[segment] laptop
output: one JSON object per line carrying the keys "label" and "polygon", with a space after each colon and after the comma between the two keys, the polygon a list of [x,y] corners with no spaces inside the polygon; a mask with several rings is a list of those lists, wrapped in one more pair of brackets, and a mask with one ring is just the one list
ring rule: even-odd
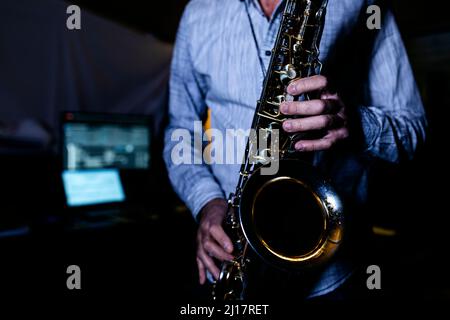
{"label": "laptop", "polygon": [[125,200],[125,195],[118,169],[98,169],[96,170],[67,170],[62,173],[63,182],[66,198],[67,206],[72,207],[93,206],[103,204],[123,203]]}
{"label": "laptop", "polygon": [[141,195],[136,195],[135,190],[144,189],[148,187],[150,169],[151,165],[151,133],[150,118],[146,116],[137,116],[114,114],[81,113],[67,112],[63,114],[62,129],[62,171],[61,175],[65,198],[65,204],[68,211],[86,221],[101,223],[107,223],[136,214],[131,211],[145,211],[145,205]]}

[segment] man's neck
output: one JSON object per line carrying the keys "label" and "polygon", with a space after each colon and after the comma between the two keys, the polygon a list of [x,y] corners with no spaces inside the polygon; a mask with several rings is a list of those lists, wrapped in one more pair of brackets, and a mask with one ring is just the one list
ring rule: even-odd
{"label": "man's neck", "polygon": [[272,17],[272,15],[276,7],[281,0],[259,0],[260,3],[263,10],[265,14],[268,18]]}

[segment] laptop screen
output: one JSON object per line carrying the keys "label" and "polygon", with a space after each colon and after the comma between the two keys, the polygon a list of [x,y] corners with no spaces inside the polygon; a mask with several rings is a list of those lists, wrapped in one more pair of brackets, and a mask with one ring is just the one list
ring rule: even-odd
{"label": "laptop screen", "polygon": [[95,205],[107,203],[122,202],[125,200],[125,196],[119,173],[117,169],[102,169],[98,170],[65,170],[62,175],[65,194],[66,194],[67,204],[70,207]]}
{"label": "laptop screen", "polygon": [[148,169],[150,161],[150,129],[147,119],[143,117],[118,115],[107,115],[67,113],[64,120],[63,127],[63,146],[64,168],[70,170],[111,168],[128,169]]}

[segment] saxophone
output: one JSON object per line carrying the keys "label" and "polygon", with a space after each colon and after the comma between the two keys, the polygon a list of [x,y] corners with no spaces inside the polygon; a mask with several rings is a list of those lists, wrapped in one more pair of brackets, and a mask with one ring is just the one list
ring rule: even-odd
{"label": "saxophone", "polygon": [[[335,190],[316,168],[307,162],[299,160],[298,154],[294,150],[294,143],[303,136],[296,134],[288,134],[282,130],[282,124],[286,117],[280,111],[280,104],[284,101],[292,101],[298,99],[309,99],[308,94],[301,97],[293,97],[287,94],[286,89],[290,82],[296,79],[312,76],[320,73],[322,66],[319,60],[319,48],[328,0],[287,0],[260,99],[257,104],[251,130],[260,134],[248,139],[235,193],[231,194],[228,201],[228,211],[223,225],[234,246],[234,260],[222,262],[220,277],[213,285],[213,299],[217,301],[233,301],[245,299],[246,290],[248,283],[248,266],[250,262],[250,252],[254,252],[266,263],[280,269],[289,271],[315,267],[324,263],[332,257],[342,241],[344,220],[342,202]],[[278,169],[277,174],[265,174],[264,170],[275,163]],[[267,142],[271,143],[276,148],[267,148]],[[295,203],[285,201],[286,198],[295,199]]]}

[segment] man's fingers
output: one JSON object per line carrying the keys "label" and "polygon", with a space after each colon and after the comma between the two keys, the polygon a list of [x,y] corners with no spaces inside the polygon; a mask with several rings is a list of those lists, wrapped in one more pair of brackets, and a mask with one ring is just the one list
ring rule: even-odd
{"label": "man's fingers", "polygon": [[304,132],[314,130],[319,130],[333,127],[338,119],[335,115],[321,115],[317,116],[313,116],[300,119],[295,119],[285,120],[283,123],[283,129],[287,132]]}
{"label": "man's fingers", "polygon": [[198,251],[197,257],[199,257],[204,266],[214,277],[217,280],[219,277],[220,272],[218,268],[215,264],[211,257],[207,255],[207,254],[204,250],[200,249]]}
{"label": "man's fingers", "polygon": [[295,149],[299,151],[308,152],[327,150],[331,148],[333,144],[333,141],[329,139],[321,139],[317,140],[306,140],[300,141],[295,144]]}
{"label": "man's fingers", "polygon": [[322,93],[320,99],[332,100],[336,100],[339,101],[340,99],[338,94],[337,93],[323,92]]}
{"label": "man's fingers", "polygon": [[317,75],[311,77],[295,80],[290,83],[286,91],[291,95],[297,96],[302,94],[307,93],[312,91],[323,90],[327,87],[328,83],[327,78],[321,75]]}
{"label": "man's fingers", "polygon": [[216,225],[211,227],[209,231],[211,236],[218,242],[227,253],[232,253],[233,251],[233,247],[232,243],[230,239],[226,234],[222,227],[220,225]]}
{"label": "man's fingers", "polygon": [[344,127],[342,128],[337,129],[333,130],[328,131],[330,132],[323,138],[332,138],[336,141],[343,140],[349,137],[349,133],[348,128]]}
{"label": "man's fingers", "polygon": [[197,257],[196,261],[197,261],[198,270],[199,274],[199,282],[202,286],[205,283],[206,279],[206,271],[204,266],[201,260]]}
{"label": "man's fingers", "polygon": [[212,256],[216,258],[221,261],[228,260],[232,260],[233,256],[230,254],[224,251],[225,250],[214,242],[214,241],[209,240],[204,242],[203,246],[204,250],[208,253],[209,256]]}
{"label": "man's fingers", "polygon": [[331,100],[324,100],[319,99],[315,100],[286,102],[281,104],[280,109],[281,112],[286,115],[298,115],[311,116],[332,113],[337,110],[337,106],[335,101]]}
{"label": "man's fingers", "polygon": [[330,149],[331,147],[339,141],[347,138],[349,134],[347,128],[339,128],[341,129],[332,130],[324,137],[322,139],[314,140],[304,140],[298,141],[295,145],[295,149],[299,151],[310,152],[326,150]]}

